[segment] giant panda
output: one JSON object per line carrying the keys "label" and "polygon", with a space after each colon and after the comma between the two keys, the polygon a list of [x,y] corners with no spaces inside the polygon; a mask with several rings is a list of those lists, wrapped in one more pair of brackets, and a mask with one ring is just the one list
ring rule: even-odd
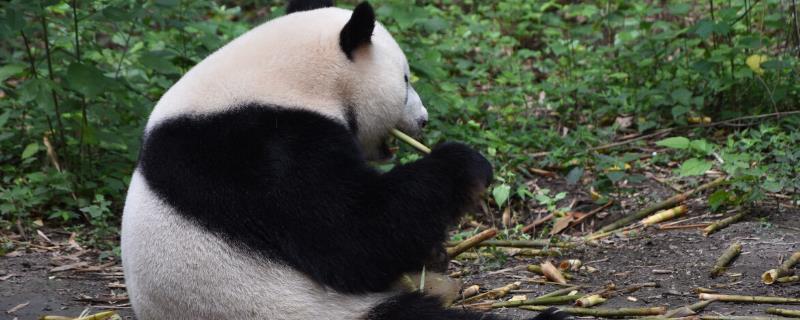
{"label": "giant panda", "polygon": [[[146,123],[138,164],[132,176],[123,213],[121,243],[124,273],[130,301],[138,320],[165,319],[496,319],[496,316],[443,308],[437,296],[399,290],[396,285],[402,275],[419,271],[444,240],[446,230],[492,181],[492,167],[481,154],[460,143],[443,143],[422,159],[381,174],[367,163],[390,156],[386,141],[392,127],[415,134],[429,121],[426,109],[409,82],[409,67],[402,51],[385,28],[376,22],[372,6],[363,2],[352,11],[332,7],[331,1],[292,1],[285,16],[267,22],[232,41],[192,68],[161,97]],[[540,314],[537,319],[563,319],[564,315],[552,310]]]}

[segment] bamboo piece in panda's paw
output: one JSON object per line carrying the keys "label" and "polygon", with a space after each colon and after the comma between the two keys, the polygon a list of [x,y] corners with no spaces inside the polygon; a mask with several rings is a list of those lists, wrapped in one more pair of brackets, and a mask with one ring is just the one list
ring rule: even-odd
{"label": "bamboo piece in panda's paw", "polygon": [[421,152],[427,154],[431,154],[431,149],[415,139],[399,130],[394,128],[389,132],[398,139],[408,144],[416,149]]}
{"label": "bamboo piece in panda's paw", "polygon": [[681,205],[676,207],[666,210],[661,211],[657,213],[642,220],[641,224],[646,227],[649,226],[678,217],[686,213],[688,210],[687,206]]}
{"label": "bamboo piece in panda's paw", "polygon": [[793,270],[791,270],[794,265],[800,262],[800,251],[793,253],[779,268],[769,270],[762,274],[762,279],[763,283],[767,284],[771,284],[775,283],[777,279],[793,275]]}
{"label": "bamboo piece in panda's paw", "polygon": [[711,277],[713,278],[717,277],[722,274],[726,270],[728,265],[741,253],[742,245],[739,243],[732,243],[724,252],[718,259],[714,265],[711,272]]}

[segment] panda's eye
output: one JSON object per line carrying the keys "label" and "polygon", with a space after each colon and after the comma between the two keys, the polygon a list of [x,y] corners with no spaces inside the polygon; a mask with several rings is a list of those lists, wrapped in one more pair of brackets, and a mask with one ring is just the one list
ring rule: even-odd
{"label": "panda's eye", "polygon": [[407,85],[408,83],[408,75],[405,75],[404,73],[404,80]]}

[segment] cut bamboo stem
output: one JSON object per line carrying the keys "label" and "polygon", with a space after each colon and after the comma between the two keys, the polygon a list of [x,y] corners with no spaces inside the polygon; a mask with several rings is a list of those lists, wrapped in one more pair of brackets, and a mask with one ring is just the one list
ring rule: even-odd
{"label": "cut bamboo stem", "polygon": [[[557,242],[551,243],[549,239],[536,239],[532,240],[487,240],[474,245],[477,247],[486,247],[493,246],[500,247],[523,248],[536,248],[549,247],[568,248],[572,248],[576,246],[576,244],[567,242]],[[449,246],[455,246],[462,242],[455,242],[451,241],[446,244]]]}
{"label": "cut bamboo stem", "polygon": [[[617,309],[595,308],[565,307],[559,307],[559,310],[568,314],[575,316],[589,316],[614,318],[638,316],[655,316],[664,314],[666,311],[666,307],[636,308],[623,308]],[[541,312],[550,307],[546,306],[528,305],[519,307],[522,309]]]}
{"label": "cut bamboo stem", "polygon": [[695,313],[703,310],[707,306],[717,300],[705,300],[689,305],[684,306],[679,308],[668,311],[664,315],[665,318],[670,318],[690,316],[695,314]]}
{"label": "cut bamboo stem", "polygon": [[[541,275],[545,275],[544,271],[541,265],[528,265],[526,269],[530,272],[536,273]],[[571,280],[575,277],[574,276],[570,274],[565,273],[561,273],[564,278]],[[565,284],[563,283],[557,282],[557,283],[561,284]]]}
{"label": "cut bamboo stem", "polygon": [[641,224],[645,226],[649,226],[665,221],[673,219],[682,215],[686,213],[688,209],[685,205],[681,205],[670,209],[661,211],[653,215],[647,217],[642,220]]}
{"label": "cut bamboo stem", "polygon": [[793,253],[779,268],[769,270],[762,275],[762,279],[763,283],[767,284],[771,284],[775,283],[777,279],[784,277],[790,276],[794,274],[792,267],[800,261],[800,251]]}
{"label": "cut bamboo stem", "polygon": [[735,295],[715,294],[711,294],[702,293],[698,296],[702,300],[717,300],[723,302],[757,303],[774,304],[800,304],[800,298],[790,298],[770,296],[751,296]]}
{"label": "cut bamboo stem", "polygon": [[554,282],[565,284],[567,283],[565,277],[558,268],[553,265],[550,261],[546,261],[540,265],[542,273],[546,278]]}
{"label": "cut bamboo stem", "polygon": [[800,318],[800,310],[786,309],[770,307],[766,309],[766,313],[783,316],[787,317]]}
{"label": "cut bamboo stem", "polygon": [[575,305],[579,307],[586,307],[586,308],[594,306],[605,302],[607,300],[598,294],[593,294],[595,295],[586,296],[579,298],[581,299],[576,300]]}
{"label": "cut bamboo stem", "polygon": [[571,286],[573,287],[569,287],[557,290],[537,297],[538,298],[543,298],[559,296],[566,295],[574,291],[578,290],[583,287],[581,286]]}
{"label": "cut bamboo stem", "polygon": [[718,259],[714,265],[711,272],[711,277],[714,278],[724,273],[730,263],[741,253],[742,245],[739,243],[734,243],[730,245]]}
{"label": "cut bamboo stem", "polygon": [[730,217],[719,220],[706,227],[703,231],[704,236],[709,236],[709,235],[718,231],[740,220],[745,216],[745,212],[740,212]]}
{"label": "cut bamboo stem", "polygon": [[711,316],[705,315],[699,317],[699,320],[787,320],[787,318],[777,317],[752,316]]}
{"label": "cut bamboo stem", "polygon": [[497,229],[491,228],[477,234],[457,244],[456,246],[447,248],[446,250],[449,257],[454,257],[463,252],[475,246],[480,243],[496,236],[497,234]]}
{"label": "cut bamboo stem", "polygon": [[598,231],[603,232],[614,230],[625,226],[635,221],[643,218],[657,211],[674,207],[696,193],[715,188],[725,182],[725,176],[716,179],[708,183],[702,185],[695,189],[675,195],[656,204],[647,208],[641,210],[631,215],[625,216],[610,224],[605,226]]}
{"label": "cut bamboo stem", "polygon": [[459,302],[459,304],[465,304],[486,299],[496,299],[504,296],[508,294],[512,290],[520,289],[521,282],[515,282],[499,288],[492,289],[484,293],[478,294],[474,296],[470,297]]}
{"label": "cut bamboo stem", "polygon": [[423,144],[414,139],[408,135],[398,130],[393,128],[391,132],[396,138],[410,145],[419,151],[423,153],[427,154],[431,153],[431,149]]}
{"label": "cut bamboo stem", "polygon": [[491,307],[493,308],[516,307],[530,305],[553,305],[570,303],[579,299],[583,296],[581,295],[567,295],[563,296],[559,296],[540,298],[530,299],[526,300],[506,301],[494,303]]}
{"label": "cut bamboo stem", "polygon": [[794,275],[796,276],[791,276],[783,277],[776,279],[776,282],[779,283],[787,283],[800,282],[800,275]]}

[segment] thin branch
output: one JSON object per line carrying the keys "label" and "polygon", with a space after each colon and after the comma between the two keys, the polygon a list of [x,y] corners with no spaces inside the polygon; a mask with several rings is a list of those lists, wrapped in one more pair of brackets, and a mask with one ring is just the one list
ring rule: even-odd
{"label": "thin branch", "polygon": [[[54,72],[52,66],[51,50],[50,50],[48,33],[47,22],[45,13],[45,9],[42,3],[40,1],[40,20],[43,31],[43,39],[48,70],[48,77],[51,81],[55,82]],[[56,121],[59,131],[60,145],[66,146],[65,131],[62,120],[58,97],[54,88],[51,88],[51,94],[54,105],[54,110],[56,114]]]}

